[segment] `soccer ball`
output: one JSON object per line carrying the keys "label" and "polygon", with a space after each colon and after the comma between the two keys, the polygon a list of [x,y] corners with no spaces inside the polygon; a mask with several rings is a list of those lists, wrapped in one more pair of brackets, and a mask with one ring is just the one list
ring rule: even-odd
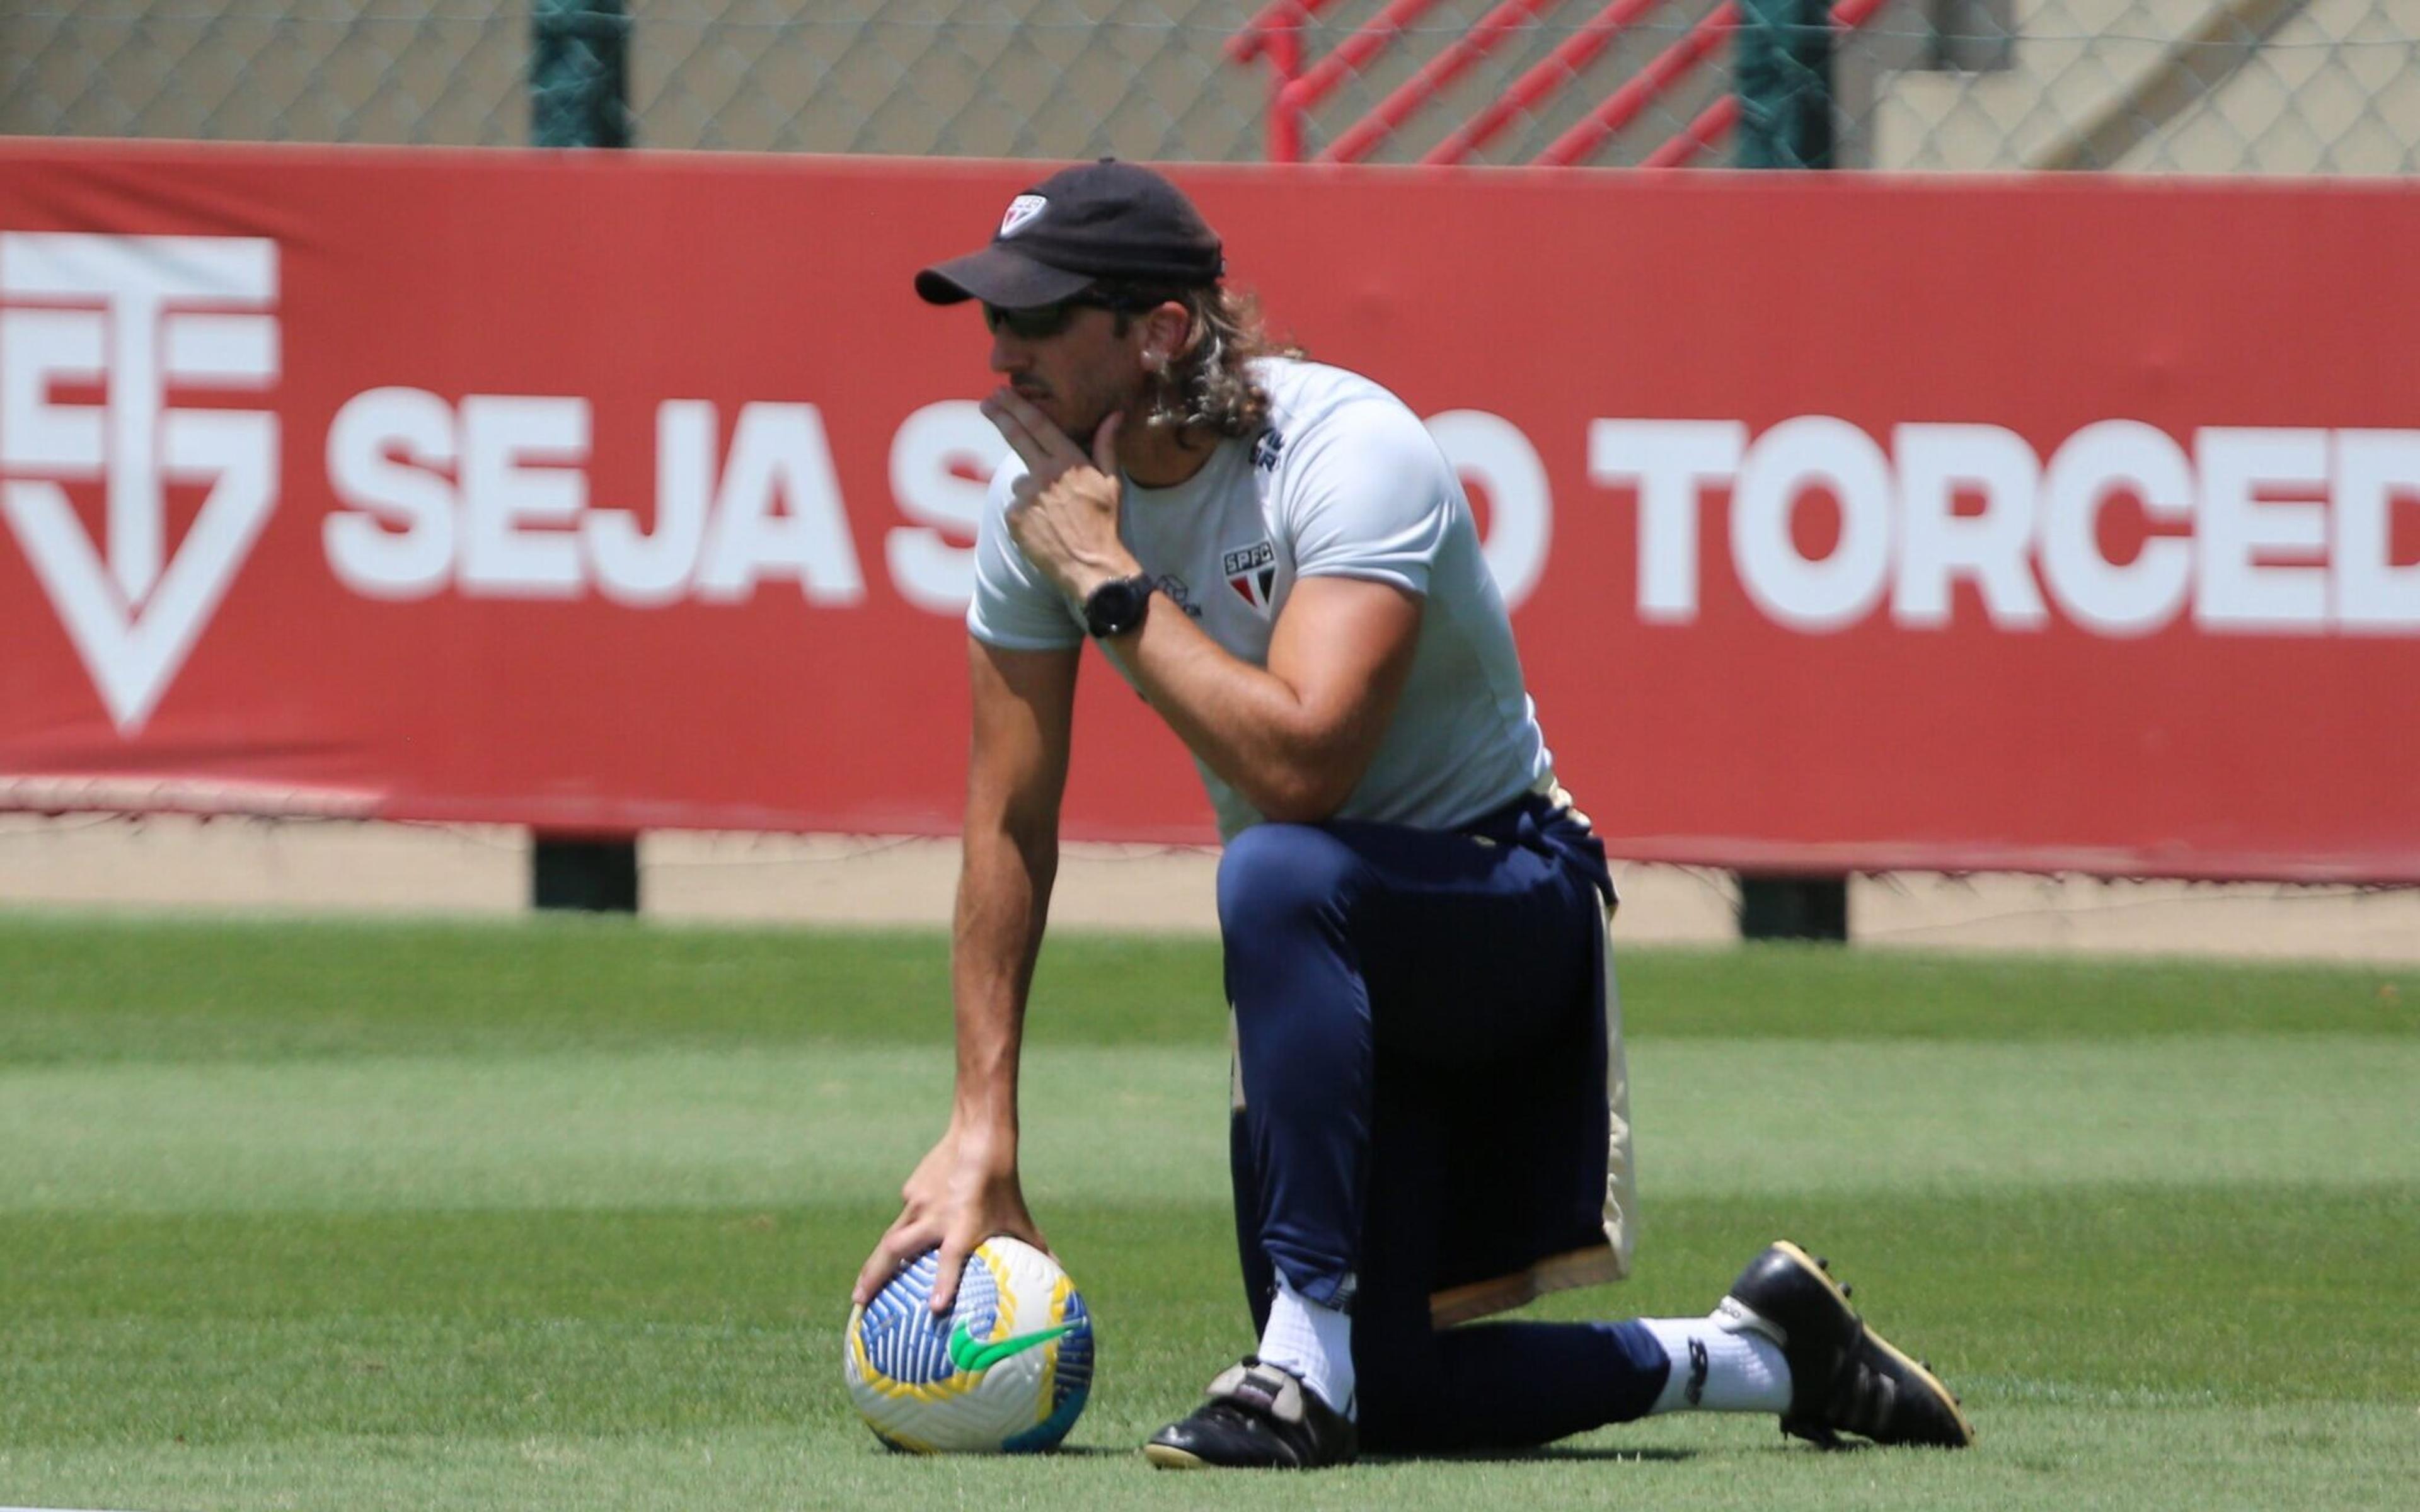
{"label": "soccer ball", "polygon": [[895,1450],[922,1453],[1023,1453],[1052,1449],[1066,1436],[1087,1400],[1094,1361],[1090,1316],[1069,1277],[1047,1255],[1016,1239],[994,1236],[970,1256],[951,1315],[937,1319],[929,1304],[939,1268],[938,1252],[928,1251],[894,1276],[869,1304],[852,1310],[845,1335],[845,1374],[853,1403],[878,1439]]}

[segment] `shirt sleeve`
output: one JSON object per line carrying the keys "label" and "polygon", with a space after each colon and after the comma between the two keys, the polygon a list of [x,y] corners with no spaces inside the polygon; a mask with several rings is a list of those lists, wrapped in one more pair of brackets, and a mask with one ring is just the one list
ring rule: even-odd
{"label": "shirt sleeve", "polygon": [[1364,400],[1339,408],[1303,437],[1288,466],[1279,511],[1293,535],[1296,578],[1337,576],[1385,581],[1425,597],[1434,565],[1463,500],[1459,481],[1425,427],[1409,409],[1391,400]]}
{"label": "shirt sleeve", "polygon": [[1005,515],[1013,480],[1023,473],[1023,463],[1012,454],[995,473],[977,532],[975,585],[967,614],[968,630],[978,640],[1008,650],[1059,650],[1081,644],[1085,634],[1067,600],[1029,563],[1005,528]]}

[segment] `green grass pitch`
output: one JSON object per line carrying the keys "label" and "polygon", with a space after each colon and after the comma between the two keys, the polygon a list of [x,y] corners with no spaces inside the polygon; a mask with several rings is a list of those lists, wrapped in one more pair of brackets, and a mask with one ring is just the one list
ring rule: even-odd
{"label": "green grass pitch", "polygon": [[1770,947],[1623,956],[1645,1220],[1636,1279],[1541,1304],[1548,1317],[1702,1312],[1764,1241],[1788,1234],[1832,1257],[1876,1324],[1962,1389],[1983,1437],[1974,1453],[1812,1452],[1760,1418],[1667,1418],[1608,1429],[1533,1456],[1393,1462],[1260,1486],[1150,1471],[1133,1448],[1248,1344],[1222,1190],[1226,1062],[1215,944],[1188,939],[1059,937],[1046,950],[1030,1028],[1025,1144],[1029,1197],[1101,1321],[1101,1374],[1068,1453],[1031,1462],[891,1457],[855,1421],[839,1382],[847,1284],[944,1113],[949,1073],[945,942],[936,934],[706,930],[598,922],[311,924],[14,917],[0,929],[0,1504],[144,1509],[1007,1507],[1329,1507],[2243,1508],[2410,1506],[2420,1457],[2420,979],[2390,969],[1962,958]]}

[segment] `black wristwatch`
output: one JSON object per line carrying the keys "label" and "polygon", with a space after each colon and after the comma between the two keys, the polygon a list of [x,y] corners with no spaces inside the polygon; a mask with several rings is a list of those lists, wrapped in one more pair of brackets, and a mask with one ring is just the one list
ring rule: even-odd
{"label": "black wristwatch", "polygon": [[1156,580],[1147,575],[1108,580],[1094,589],[1084,601],[1083,611],[1087,630],[1094,639],[1106,639],[1124,635],[1142,626],[1151,596],[1156,590]]}

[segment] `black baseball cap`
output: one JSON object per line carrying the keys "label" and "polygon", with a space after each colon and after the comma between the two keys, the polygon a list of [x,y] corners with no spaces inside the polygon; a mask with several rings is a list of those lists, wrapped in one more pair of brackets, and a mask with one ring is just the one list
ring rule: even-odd
{"label": "black baseball cap", "polygon": [[1140,165],[1107,158],[1057,172],[1012,200],[988,247],[924,269],[916,273],[915,289],[925,301],[941,306],[972,299],[1007,309],[1034,308],[1069,299],[1102,279],[1176,288],[1214,284],[1223,273],[1222,243],[1184,193],[1164,176]]}

